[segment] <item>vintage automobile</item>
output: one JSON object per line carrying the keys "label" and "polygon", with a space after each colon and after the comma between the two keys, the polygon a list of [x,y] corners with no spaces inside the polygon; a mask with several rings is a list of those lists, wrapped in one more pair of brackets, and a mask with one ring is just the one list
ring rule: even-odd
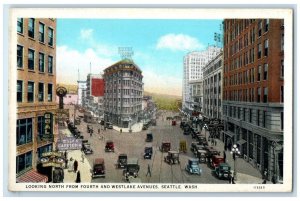
{"label": "vintage automobile", "polygon": [[148,126],[147,125],[143,125],[142,130],[147,130],[148,128]]}
{"label": "vintage automobile", "polygon": [[129,180],[129,178],[134,177],[134,178],[138,177],[138,172],[139,174],[140,167],[138,163],[138,159],[136,158],[128,158],[126,167],[123,171],[123,175],[128,182]]}
{"label": "vintage automobile", "polygon": [[119,154],[117,163],[117,167],[120,168],[125,168],[127,164],[127,157],[128,159],[127,154]]}
{"label": "vintage automobile", "polygon": [[214,155],[213,155],[211,159],[210,166],[214,169],[222,163],[226,162],[225,161],[223,157],[222,156]]}
{"label": "vintage automobile", "polygon": [[190,129],[184,129],[183,134],[184,135],[189,135],[190,133]]}
{"label": "vintage automobile", "polygon": [[99,177],[104,177],[105,179],[105,166],[104,159],[102,158],[96,158],[95,160],[94,158],[92,173],[92,178]]}
{"label": "vintage automobile", "polygon": [[176,126],[176,120],[172,120],[172,126]]}
{"label": "vintage automobile", "polygon": [[188,122],[182,121],[180,124],[180,128],[183,129],[187,123]]}
{"label": "vintage automobile", "polygon": [[80,118],[76,118],[74,122],[75,125],[80,125],[81,121],[81,119]]}
{"label": "vintage automobile", "polygon": [[206,163],[207,161],[207,150],[202,149],[198,149],[196,155],[199,160],[199,163]]}
{"label": "vintage automobile", "polygon": [[152,142],[153,141],[153,137],[152,133],[147,133],[146,138],[146,140],[144,141],[148,142]]}
{"label": "vintage automobile", "polygon": [[207,159],[210,164],[212,161],[212,157],[215,155],[220,155],[220,151],[217,150],[213,147],[206,147],[207,153]]}
{"label": "vintage automobile", "polygon": [[85,155],[86,153],[86,155],[89,154],[93,154],[93,151],[90,145],[90,143],[83,143],[82,145],[82,149]]}
{"label": "vintage automobile", "polygon": [[194,158],[190,158],[189,157],[188,162],[185,167],[185,170],[190,174],[196,174],[200,175],[202,174],[202,170],[199,165],[199,159]]}
{"label": "vintage automobile", "polygon": [[169,142],[162,142],[162,144],[160,148],[160,151],[165,152],[166,152],[170,151],[171,147],[171,143]]}
{"label": "vintage automobile", "polygon": [[168,151],[168,155],[164,157],[164,161],[168,163],[169,164],[178,164],[180,163],[179,156],[179,152],[177,151]]}
{"label": "vintage automobile", "polygon": [[105,152],[114,152],[114,142],[112,141],[107,141],[105,147]]}
{"label": "vintage automobile", "polygon": [[216,167],[213,171],[218,178],[221,179],[228,179],[230,178],[230,174],[231,168],[229,165],[230,164],[225,163],[221,163],[220,165]]}
{"label": "vintage automobile", "polygon": [[144,159],[151,159],[153,154],[153,147],[145,147],[144,152]]}
{"label": "vintage automobile", "polygon": [[109,122],[106,122],[105,127],[108,129],[113,129],[113,124]]}

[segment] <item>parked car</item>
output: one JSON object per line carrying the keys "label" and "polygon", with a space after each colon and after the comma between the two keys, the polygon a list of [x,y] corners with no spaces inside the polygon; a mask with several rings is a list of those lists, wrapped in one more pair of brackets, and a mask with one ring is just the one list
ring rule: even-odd
{"label": "parked car", "polygon": [[206,163],[207,161],[207,150],[202,149],[198,149],[197,152],[197,154],[196,155],[199,160],[199,163]]}
{"label": "parked car", "polygon": [[114,142],[112,141],[107,141],[105,147],[105,151],[108,152],[114,152]]}
{"label": "parked car", "polygon": [[117,164],[118,168],[125,168],[127,164],[127,157],[128,159],[127,154],[119,154]]}
{"label": "parked car", "polygon": [[166,152],[170,151],[171,147],[171,143],[169,142],[162,142],[162,144],[160,148],[160,151],[165,152]]}
{"label": "parked car", "polygon": [[109,122],[106,122],[105,127],[109,129],[113,129],[113,124]]}
{"label": "parked car", "polygon": [[146,138],[146,142],[152,142],[153,141],[153,137],[152,133],[147,133]]}
{"label": "parked car", "polygon": [[202,170],[199,165],[199,159],[194,158],[190,158],[189,157],[188,162],[185,167],[185,170],[190,174],[196,174],[200,175],[202,174]]}
{"label": "parked car", "polygon": [[140,168],[138,161],[138,159],[136,158],[129,158],[127,161],[127,165],[125,169],[123,171],[123,175],[128,182],[129,178],[134,177],[134,178],[138,177],[138,175]]}
{"label": "parked car", "polygon": [[148,126],[147,125],[143,125],[142,130],[147,130],[148,128]]}
{"label": "parked car", "polygon": [[230,178],[230,174],[231,168],[228,163],[221,163],[220,165],[215,168],[215,170],[213,170],[213,173],[220,179],[228,179]]}
{"label": "parked car", "polygon": [[99,177],[104,177],[105,179],[105,166],[104,159],[102,158],[96,158],[95,160],[94,158],[93,167],[92,174],[92,178]]}
{"label": "parked car", "polygon": [[164,161],[170,164],[178,164],[180,163],[179,156],[179,152],[177,151],[168,151],[168,155],[164,157]]}
{"label": "parked car", "polygon": [[207,159],[210,164],[212,161],[212,157],[215,155],[220,155],[220,151],[217,150],[213,147],[206,147],[207,153]]}
{"label": "parked car", "polygon": [[83,143],[82,148],[83,152],[87,155],[88,154],[93,154],[93,151],[90,145],[90,143]]}
{"label": "parked car", "polygon": [[219,166],[220,164],[225,162],[224,158],[222,156],[214,155],[213,155],[211,159],[210,166],[215,169],[215,168]]}
{"label": "parked car", "polygon": [[190,134],[190,130],[189,129],[185,129],[183,133],[183,135],[189,135]]}
{"label": "parked car", "polygon": [[153,147],[145,147],[144,152],[144,159],[151,159],[153,154]]}
{"label": "parked car", "polygon": [[180,128],[183,129],[187,123],[188,122],[182,121],[180,124]]}

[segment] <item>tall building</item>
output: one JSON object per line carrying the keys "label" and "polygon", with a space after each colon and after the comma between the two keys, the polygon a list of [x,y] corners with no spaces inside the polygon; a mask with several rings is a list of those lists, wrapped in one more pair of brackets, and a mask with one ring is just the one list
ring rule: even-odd
{"label": "tall building", "polygon": [[223,71],[222,73],[223,65],[223,52],[220,52],[217,56],[208,63],[203,69],[203,88],[204,92],[203,109],[203,115],[208,118],[213,118],[222,119],[222,110],[223,78]]}
{"label": "tall building", "polygon": [[81,106],[85,105],[82,103],[84,102],[83,97],[83,90],[86,89],[86,81],[77,80],[79,81],[77,81],[78,85],[78,100],[77,104]]}
{"label": "tall building", "polygon": [[267,170],[269,178],[273,180],[280,181],[283,176],[283,136],[284,126],[283,122],[284,116],[283,110],[284,104],[284,25],[283,20],[277,19],[241,19],[233,20],[225,20],[224,47],[224,79],[223,102],[224,135],[223,139],[226,145],[237,144],[241,151],[242,158],[261,171]]}
{"label": "tall building", "polygon": [[[54,145],[54,141],[58,131],[56,127],[55,116],[57,105],[55,101],[56,75],[56,19],[50,18],[34,19],[36,18],[18,18],[17,23],[17,66],[12,67],[17,69],[17,101],[16,140],[17,153],[16,160],[16,168],[17,182],[37,182],[46,181],[48,177],[43,177],[37,173],[37,162],[43,152],[53,151]],[[46,118],[50,117],[50,125],[49,129],[44,128]]]}
{"label": "tall building", "polygon": [[188,54],[184,57],[183,72],[183,84],[182,91],[183,89],[182,96],[183,98],[182,109],[187,112],[191,113],[194,109],[193,107],[192,90],[190,86],[189,82],[193,80],[202,79],[203,77],[203,68],[207,63],[209,61],[213,58],[220,52],[220,48],[213,46],[209,46],[206,50],[198,52],[192,52]]}
{"label": "tall building", "polygon": [[143,80],[142,72],[138,66],[130,59],[124,59],[110,66],[104,70],[105,93],[104,96],[104,117],[105,121],[109,121],[118,126],[125,128],[129,128],[138,121],[138,119],[142,114],[143,85],[142,78]]}
{"label": "tall building", "polygon": [[203,80],[201,79],[197,79],[199,80],[193,80],[189,82],[191,91],[191,95],[193,107],[194,115],[200,115],[198,114],[202,113],[203,103]]}

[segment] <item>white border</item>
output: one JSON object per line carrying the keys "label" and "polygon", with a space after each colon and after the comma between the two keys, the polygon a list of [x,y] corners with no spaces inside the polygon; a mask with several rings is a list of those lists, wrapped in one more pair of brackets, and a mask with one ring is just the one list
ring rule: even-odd
{"label": "white border", "polygon": [[[178,8],[166,9],[150,8],[144,9],[128,8],[124,9],[120,8],[94,8],[89,9],[75,8],[57,8],[53,9],[49,8],[14,8],[10,10],[10,27],[9,34],[10,40],[9,57],[9,89],[10,87],[9,98],[10,107],[9,114],[9,133],[15,133],[16,115],[16,104],[14,100],[16,100],[16,72],[15,68],[16,64],[16,56],[15,58],[17,36],[16,29],[16,19],[17,17],[52,18],[92,18],[115,19],[212,19],[235,18],[279,18],[284,19],[285,23],[285,65],[285,92],[284,90],[285,101],[284,112],[285,116],[284,123],[285,127],[284,146],[284,184],[279,185],[267,184],[264,189],[255,189],[258,185],[240,184],[236,185],[210,184],[198,184],[198,189],[194,190],[187,190],[183,188],[179,189],[172,189],[164,190],[159,187],[159,190],[143,189],[122,189],[118,190],[112,189],[84,189],[76,190],[83,192],[87,191],[125,192],[290,192],[292,189],[292,148],[293,120],[292,116],[293,112],[293,62],[293,25],[292,16],[293,14],[291,9],[191,9],[193,8],[186,9]],[[29,184],[16,183],[15,172],[15,160],[16,154],[15,135],[9,135],[9,162],[9,185],[9,189],[15,191],[73,191],[66,188],[60,189],[53,189],[49,188],[43,189],[29,189],[25,186]],[[156,184],[161,187],[162,184]],[[185,184],[179,184],[180,187]],[[52,184],[44,184],[48,186]]]}

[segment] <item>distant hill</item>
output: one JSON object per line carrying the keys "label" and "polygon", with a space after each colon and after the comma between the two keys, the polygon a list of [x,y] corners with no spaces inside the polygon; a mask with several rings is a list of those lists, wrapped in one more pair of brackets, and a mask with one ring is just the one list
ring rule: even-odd
{"label": "distant hill", "polygon": [[165,110],[177,111],[179,107],[180,109],[181,107],[182,98],[183,97],[174,95],[160,94],[157,93],[147,92],[145,90],[144,95],[149,96],[151,96],[156,105],[157,105],[158,109]]}

